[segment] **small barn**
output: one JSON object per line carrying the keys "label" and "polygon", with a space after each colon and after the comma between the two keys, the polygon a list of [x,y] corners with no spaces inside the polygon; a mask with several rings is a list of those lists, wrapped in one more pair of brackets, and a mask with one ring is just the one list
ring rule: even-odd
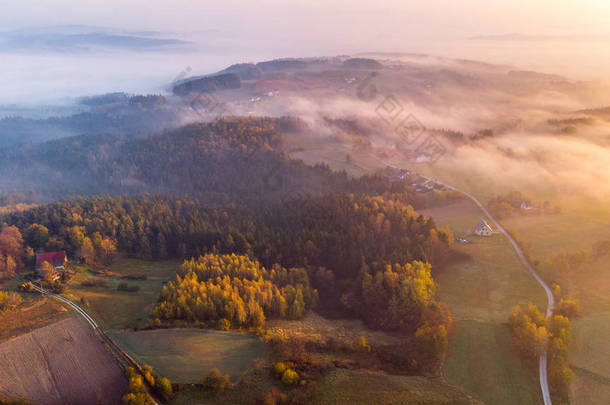
{"label": "small barn", "polygon": [[67,261],[66,251],[58,251],[55,252],[40,253],[36,255],[36,271],[40,270],[42,263],[47,262],[52,265],[56,269],[63,269]]}
{"label": "small barn", "polygon": [[[41,278],[46,279],[47,275],[41,267],[44,262],[48,262],[55,269],[63,269],[67,261],[66,251],[58,251],[54,252],[40,253],[36,255],[36,271]],[[51,277],[53,281],[61,277],[60,276],[59,272],[53,272]]]}
{"label": "small barn", "polygon": [[520,208],[520,209],[525,210],[532,210],[533,207],[527,202],[525,202],[525,201],[521,203]]}
{"label": "small barn", "polygon": [[475,229],[475,234],[479,236],[489,236],[493,234],[493,230],[489,224],[483,219],[482,219],[477,225]]}

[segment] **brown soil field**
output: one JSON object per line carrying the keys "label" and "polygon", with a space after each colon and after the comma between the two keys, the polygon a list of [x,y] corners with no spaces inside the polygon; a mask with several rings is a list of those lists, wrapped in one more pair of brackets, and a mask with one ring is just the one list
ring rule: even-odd
{"label": "brown soil field", "polygon": [[35,330],[30,333],[0,344],[0,396],[25,398],[37,404],[53,405],[66,404],[80,405],[85,404],[120,404],[122,395],[127,391],[127,382],[118,364],[87,323],[79,318],[70,318]]}
{"label": "brown soil field", "polygon": [[50,298],[43,298],[26,296],[22,305],[18,308],[0,313],[0,342],[14,338],[30,332],[36,329],[53,323],[72,316],[71,312],[55,301]]}

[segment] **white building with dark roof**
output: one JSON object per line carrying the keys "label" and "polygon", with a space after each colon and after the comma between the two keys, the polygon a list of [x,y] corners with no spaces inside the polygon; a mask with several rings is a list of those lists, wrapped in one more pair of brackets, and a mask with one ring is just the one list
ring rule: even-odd
{"label": "white building with dark roof", "polygon": [[493,234],[493,230],[489,224],[483,219],[482,219],[477,225],[475,229],[475,234],[479,236],[489,236]]}

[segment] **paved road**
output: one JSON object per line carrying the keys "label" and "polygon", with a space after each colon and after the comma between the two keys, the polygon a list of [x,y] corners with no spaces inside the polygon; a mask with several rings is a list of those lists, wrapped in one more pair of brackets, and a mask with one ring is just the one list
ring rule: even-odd
{"label": "paved road", "polygon": [[[436,181],[437,183],[441,184],[450,189],[462,193],[474,202],[485,214],[493,224],[510,242],[524,265],[537,281],[543,288],[547,296],[547,301],[546,318],[551,317],[554,304],[554,298],[551,290],[547,284],[542,279],[530,264],[522,250],[512,236],[501,226],[480,201],[470,194],[449,185]],[[539,377],[542,394],[545,405],[552,405],[548,384],[547,371],[547,352],[545,351],[541,356],[539,360]]]}
{"label": "paved road", "polygon": [[51,292],[33,284],[35,290],[45,295],[48,295],[63,302],[71,307],[84,317],[87,322],[91,325],[94,330],[100,330],[97,324],[86,312],[77,305],[68,299],[60,295]]}

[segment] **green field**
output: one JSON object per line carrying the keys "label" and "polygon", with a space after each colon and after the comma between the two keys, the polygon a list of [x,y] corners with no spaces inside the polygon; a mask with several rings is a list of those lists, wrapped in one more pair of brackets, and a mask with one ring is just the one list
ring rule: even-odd
{"label": "green field", "polygon": [[433,216],[439,225],[449,225],[456,235],[467,239],[471,243],[465,244],[456,243],[455,249],[470,256],[470,260],[461,261],[439,270],[437,277],[440,299],[447,303],[456,321],[454,330],[451,336],[448,354],[444,367],[444,375],[449,382],[488,404],[534,404],[542,402],[536,373],[528,370],[519,362],[517,353],[511,347],[509,332],[505,323],[513,306],[531,301],[543,308],[546,302],[544,291],[523,266],[507,239],[500,235],[488,237],[478,237],[472,234],[476,224],[482,217],[480,210],[468,200],[450,206],[423,211],[424,214]]}
{"label": "green field", "polygon": [[196,383],[200,382],[206,374],[214,368],[229,374],[234,381],[251,367],[255,359],[265,357],[266,352],[264,343],[258,338],[249,334],[198,329],[161,329],[157,330],[110,332],[111,337],[142,364],[149,364],[162,375],[166,376],[173,382]]}
{"label": "green field", "polygon": [[[84,307],[98,322],[105,329],[122,329],[145,324],[151,315],[164,283],[171,279],[179,266],[178,262],[157,262],[128,259],[124,259],[112,264],[104,273],[94,274],[84,266],[77,266],[78,270],[73,280],[70,281],[69,286],[64,295],[77,301],[84,302]],[[81,285],[82,281],[98,277],[105,281],[106,287],[86,287]],[[125,283],[139,286],[140,290],[136,292],[117,291],[118,283]],[[128,276],[134,277],[147,275],[147,280],[131,280],[122,278]]]}
{"label": "green field", "polygon": [[466,394],[438,379],[434,379],[417,376],[400,376],[341,369],[337,369],[326,376],[318,388],[318,398],[315,404],[324,405],[338,404],[361,405],[376,404],[380,405],[419,404],[469,404],[474,402]]}
{"label": "green field", "polygon": [[492,322],[482,322],[471,320],[462,320],[457,322],[451,340],[449,353],[444,366],[444,373],[447,379],[454,384],[489,404],[534,404],[542,402],[536,373],[525,370],[512,346],[510,334],[508,326]]}

